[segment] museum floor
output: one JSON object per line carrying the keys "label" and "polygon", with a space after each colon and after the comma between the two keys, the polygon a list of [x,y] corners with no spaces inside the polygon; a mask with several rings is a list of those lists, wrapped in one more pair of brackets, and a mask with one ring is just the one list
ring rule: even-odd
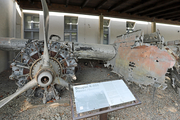
{"label": "museum floor", "polygon": [[[136,95],[141,100],[142,104],[137,106],[132,107],[116,111],[108,114],[109,120],[123,120],[121,119],[130,120],[161,120],[159,119],[175,120],[180,119],[180,102],[179,98],[180,98],[170,86],[164,90],[157,89],[155,92],[154,99],[153,98],[153,93],[154,89],[150,86],[146,87],[140,87],[134,84],[129,84],[129,86]],[[41,99],[37,98],[36,99],[32,98],[27,99],[22,95],[14,99],[10,102],[0,109],[0,120],[71,120],[71,108],[69,102],[70,96],[68,90],[63,90],[60,101],[55,102],[50,102],[46,104],[43,104]],[[79,69],[76,74],[78,78],[76,82],[84,82],[97,81],[107,79],[120,79],[116,74],[110,72],[110,70],[101,66],[96,66],[90,63],[89,63],[87,67],[80,63]],[[6,70],[0,74],[0,100],[15,92],[17,88],[15,81],[9,80],[8,76],[11,74],[11,70]],[[98,120],[98,116],[94,116],[96,117],[86,119],[89,120]]]}

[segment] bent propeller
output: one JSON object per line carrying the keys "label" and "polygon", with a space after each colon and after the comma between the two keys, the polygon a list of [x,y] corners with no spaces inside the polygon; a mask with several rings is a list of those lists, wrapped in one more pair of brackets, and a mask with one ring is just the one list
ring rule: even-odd
{"label": "bent propeller", "polygon": [[44,25],[43,23],[44,30],[43,28],[44,32],[44,49],[43,58],[44,62],[43,66],[49,66],[49,59],[48,46],[47,42],[49,41],[47,41],[48,37],[49,23],[49,11],[45,0],[41,0],[43,10],[44,16],[44,21],[43,19]]}
{"label": "bent propeller", "polygon": [[34,79],[33,79],[24,86],[18,90],[13,94],[0,101],[0,108],[10,101],[14,98],[21,94],[29,89],[30,89],[36,86],[37,85],[37,81]]}
{"label": "bent propeller", "polygon": [[[43,27],[44,33],[44,48],[43,59],[43,63],[44,61],[43,66],[45,67],[49,66],[49,57],[47,40],[48,38],[49,20],[49,11],[45,0],[41,0],[43,10],[44,16],[44,22],[43,20],[44,24],[43,26],[44,28]],[[37,84],[38,86],[38,83],[36,79],[33,79],[21,88],[18,90],[13,94],[7,97],[0,101],[0,108],[6,104],[14,98],[21,94],[29,89],[30,89],[36,86]]]}

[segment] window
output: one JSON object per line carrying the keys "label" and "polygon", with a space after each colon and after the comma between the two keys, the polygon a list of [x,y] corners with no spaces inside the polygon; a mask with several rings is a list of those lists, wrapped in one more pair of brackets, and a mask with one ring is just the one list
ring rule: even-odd
{"label": "window", "polygon": [[129,33],[134,31],[135,26],[135,22],[131,22],[127,21],[126,24],[126,32]]}
{"label": "window", "polygon": [[78,17],[76,17],[64,16],[64,41],[77,42],[77,37],[78,23]]}
{"label": "window", "polygon": [[103,21],[103,44],[109,44],[109,21],[111,20],[105,19]]}
{"label": "window", "polygon": [[37,14],[24,14],[24,38],[27,39],[39,39],[39,15]]}

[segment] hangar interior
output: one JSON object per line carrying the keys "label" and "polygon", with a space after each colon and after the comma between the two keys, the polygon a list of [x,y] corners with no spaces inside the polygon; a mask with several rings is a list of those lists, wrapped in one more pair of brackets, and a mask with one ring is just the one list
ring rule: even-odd
{"label": "hangar interior", "polygon": [[[147,1],[143,0],[133,0],[135,1],[127,0],[73,0],[46,0],[49,10],[49,30],[48,39],[52,34],[57,35],[61,38],[61,41],[76,42],[86,44],[92,43],[93,44],[111,45],[117,40],[117,36],[135,31],[141,29],[144,33],[142,34],[150,34],[159,30],[165,41],[172,41],[179,40],[180,34],[180,28],[179,5],[180,1],[176,0],[169,1],[151,0]],[[0,0],[0,22],[0,37],[4,37],[26,39],[35,39],[44,40],[44,34],[43,23],[44,17],[40,0]],[[0,50],[0,73],[8,69],[16,55],[18,51],[8,51]],[[101,70],[105,73],[108,71]],[[160,62],[157,59],[156,62]],[[132,67],[134,64],[132,62]]]}
{"label": "hangar interior", "polygon": [[[86,43],[90,43],[103,44],[103,38],[104,40],[104,44],[111,44],[115,42],[117,36],[126,33],[128,23],[131,24],[131,29],[137,30],[140,29],[145,33],[152,33],[153,30],[159,30],[161,34],[165,39],[165,41],[175,40],[179,40],[180,33],[178,32],[180,31],[179,27],[178,6],[179,1],[162,1],[164,2],[151,0],[149,1],[138,0],[132,1],[122,1],[116,0],[112,1],[106,0],[91,0],[93,1],[87,0],[70,1],[68,0],[59,1],[53,0],[47,0],[50,11],[50,16],[49,37],[52,33],[60,36],[62,40],[71,41],[71,37],[74,41]],[[0,16],[1,14],[0,37],[13,37],[17,38],[38,39],[43,39],[43,21],[42,23],[43,18],[41,5],[39,0],[11,0],[5,1],[1,0],[1,9]],[[1,66],[0,70],[1,72],[9,67],[9,65],[12,61],[15,55],[13,52],[6,53],[8,52],[1,51]],[[65,26],[72,18],[75,25]],[[34,24],[34,28],[31,28],[31,23],[28,22],[32,22]],[[72,29],[64,27],[74,26]],[[153,27],[153,22],[156,22],[155,27]]]}

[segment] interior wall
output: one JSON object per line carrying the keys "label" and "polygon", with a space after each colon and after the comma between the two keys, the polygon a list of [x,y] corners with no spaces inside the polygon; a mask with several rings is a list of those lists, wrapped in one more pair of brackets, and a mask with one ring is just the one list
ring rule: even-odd
{"label": "interior wall", "polygon": [[99,17],[92,18],[80,17],[78,19],[78,42],[89,43],[93,43],[97,44],[98,43],[99,33]]}
{"label": "interior wall", "polygon": [[[21,24],[21,19],[19,22],[18,17],[17,13],[16,15],[17,12],[14,0],[0,0],[0,9],[1,7],[0,14],[0,37],[16,37],[16,33],[18,38],[19,35],[21,35],[21,30],[20,32],[18,26],[17,28],[16,26],[16,21],[19,23],[17,24]],[[15,53],[16,52],[12,52],[4,51],[0,50],[0,72],[1,72],[9,68],[10,62],[11,64],[13,57],[14,59]],[[16,31],[16,27],[17,29]],[[17,20],[16,19],[17,17]]]}
{"label": "interior wall", "polygon": [[15,36],[13,37],[20,38],[21,38],[21,33],[22,21],[23,23],[21,16],[22,18],[22,14],[20,15],[17,10],[16,8],[16,16],[15,20],[16,19],[15,23],[16,27],[15,30],[16,28],[15,32]]}
{"label": "interior wall", "polygon": [[148,34],[151,33],[151,23],[150,22],[146,22],[140,23],[142,22],[137,22],[135,26],[135,30],[137,30],[141,29],[144,33],[144,34]]}
{"label": "interior wall", "polygon": [[122,35],[120,34],[125,34],[126,32],[126,21],[121,21],[113,20],[114,19],[110,20],[109,29],[109,44],[113,44],[117,39],[117,36]]}
{"label": "interior wall", "polygon": [[178,27],[179,26],[168,25],[160,24],[156,24],[156,29],[159,29],[161,35],[164,37],[165,41],[178,40],[180,40],[180,26]]}
{"label": "interior wall", "polygon": [[[11,0],[0,0],[0,9],[1,7],[0,14],[0,37],[12,37],[13,33],[12,31],[13,25],[13,1]],[[8,57],[9,59],[8,53],[9,52],[5,51],[0,50],[0,72],[1,72],[8,68],[8,59],[9,61]]]}

